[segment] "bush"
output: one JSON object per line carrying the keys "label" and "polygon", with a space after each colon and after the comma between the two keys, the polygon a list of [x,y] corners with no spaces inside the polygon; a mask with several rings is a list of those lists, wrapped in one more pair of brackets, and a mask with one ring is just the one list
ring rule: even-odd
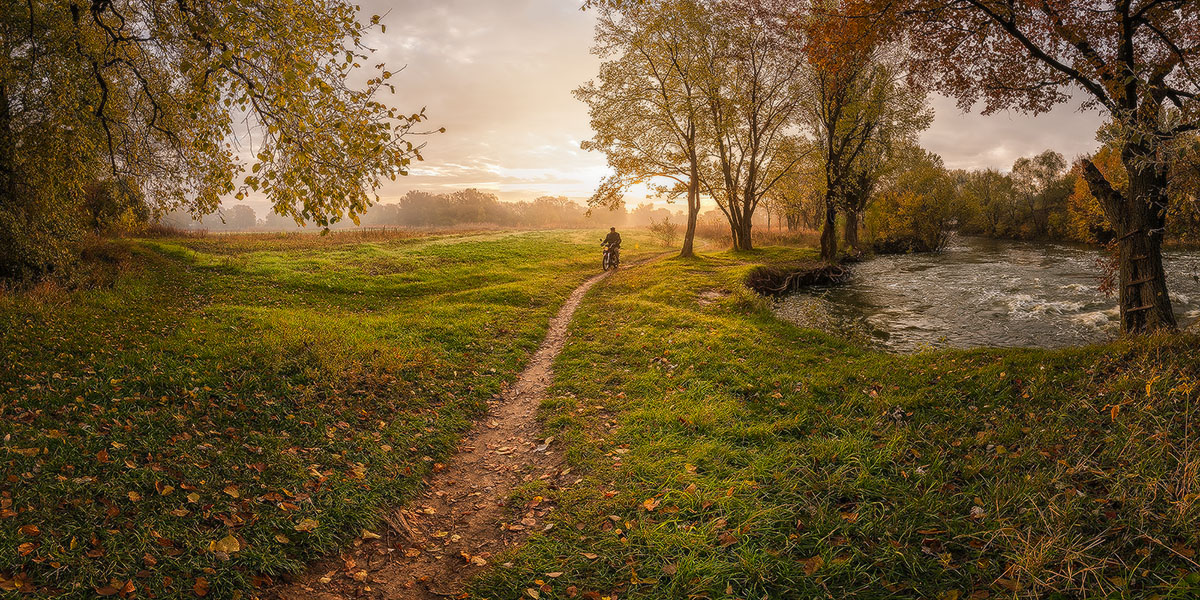
{"label": "bush", "polygon": [[666,216],[660,221],[651,219],[649,227],[652,234],[665,246],[669,247],[674,245],[679,236],[678,225],[670,220],[670,216]]}

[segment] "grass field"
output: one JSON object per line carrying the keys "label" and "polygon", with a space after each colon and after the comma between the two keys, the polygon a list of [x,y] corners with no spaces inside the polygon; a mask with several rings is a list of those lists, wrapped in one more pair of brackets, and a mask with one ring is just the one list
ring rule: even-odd
{"label": "grass field", "polygon": [[[130,265],[111,288],[66,294],[43,290],[0,297],[0,465],[0,594],[69,597],[238,597],[270,575],[294,570],[377,526],[378,509],[403,503],[430,469],[453,448],[455,439],[540,343],[550,317],[575,286],[599,270],[599,232],[501,233],[415,237],[373,234],[230,236],[144,239],[119,243]],[[650,250],[635,236],[625,244],[628,258]]]}
{"label": "grass field", "polygon": [[554,397],[542,407],[547,432],[563,440],[578,483],[565,489],[529,488],[521,493],[546,497],[557,505],[553,529],[538,536],[475,586],[481,598],[934,598],[945,600],[996,598],[1200,598],[1200,444],[1197,439],[1200,354],[1195,336],[1074,349],[942,351],[903,357],[867,351],[781,321],[740,283],[753,264],[797,259],[797,252],[771,249],[747,254],[712,254],[692,261],[664,260],[601,283],[577,313],[571,340],[558,361]]}
{"label": "grass field", "polygon": [[[518,494],[553,504],[552,529],[535,535],[474,586],[478,598],[938,598],[1191,598],[1200,596],[1200,446],[1195,432],[1200,388],[1200,339],[1184,336],[1077,349],[941,351],[901,357],[867,350],[775,319],[766,303],[740,285],[754,265],[812,258],[809,250],[770,248],[749,253],[711,253],[694,260],[667,259],[618,273],[595,288],[577,314],[542,417],[579,481],[563,490],[532,482]],[[248,598],[265,577],[289,572],[377,527],[380,508],[402,504],[540,342],[550,316],[579,282],[596,271],[598,232],[488,233],[465,235],[228,236],[122,241],[130,264],[111,289],[65,293],[46,290],[0,296],[0,462],[0,596]],[[637,237],[626,244],[626,259],[660,250]]]}

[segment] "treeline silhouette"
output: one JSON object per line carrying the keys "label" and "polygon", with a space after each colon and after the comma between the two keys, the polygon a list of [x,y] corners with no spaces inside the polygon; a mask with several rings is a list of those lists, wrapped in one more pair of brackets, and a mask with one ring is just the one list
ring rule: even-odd
{"label": "treeline silhouette", "polygon": [[[538,229],[565,228],[589,228],[615,226],[642,227],[666,219],[683,220],[680,214],[648,203],[640,204],[631,210],[623,206],[613,210],[601,207],[590,210],[584,205],[563,196],[543,196],[530,201],[502,201],[494,194],[474,189],[467,189],[447,194],[439,194],[423,191],[410,191],[396,202],[382,202],[372,207],[361,216],[359,226],[347,220],[332,225],[330,229],[347,229],[362,227],[444,228],[470,226],[487,226]],[[181,229],[219,231],[250,231],[254,230],[285,231],[301,228],[292,218],[269,213],[260,218],[251,206],[240,204],[226,208],[197,220],[186,213],[172,213],[163,220],[164,224]]]}

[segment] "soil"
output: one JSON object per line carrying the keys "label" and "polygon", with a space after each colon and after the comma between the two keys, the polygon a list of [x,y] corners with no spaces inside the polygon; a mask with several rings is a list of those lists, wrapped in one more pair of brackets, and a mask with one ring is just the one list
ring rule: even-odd
{"label": "soil", "polygon": [[264,597],[285,600],[343,600],[363,598],[395,600],[424,600],[464,596],[467,583],[502,552],[520,543],[529,532],[545,528],[545,518],[555,507],[535,499],[523,508],[505,505],[514,488],[535,479],[545,480],[552,487],[571,483],[561,465],[560,450],[551,439],[540,439],[536,412],[552,379],[551,365],[565,344],[569,323],[587,291],[612,271],[594,276],[575,289],[552,321],[542,344],[516,382],[491,403],[489,414],[460,441],[458,452],[444,465],[436,464],[423,494],[405,507],[386,516],[390,529],[365,536],[339,557],[316,564],[290,581],[267,591]]}

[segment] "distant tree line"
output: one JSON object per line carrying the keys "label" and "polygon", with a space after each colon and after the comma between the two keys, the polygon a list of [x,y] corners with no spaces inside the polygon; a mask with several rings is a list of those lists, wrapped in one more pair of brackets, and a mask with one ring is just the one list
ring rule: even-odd
{"label": "distant tree line", "polygon": [[[487,226],[540,229],[553,228],[577,228],[619,226],[648,227],[655,223],[681,221],[681,215],[649,203],[643,203],[630,210],[623,204],[613,208],[599,207],[593,209],[565,197],[543,196],[530,201],[502,201],[494,194],[473,188],[446,194],[439,194],[423,191],[410,191],[395,202],[382,202],[371,207],[361,216],[359,225],[347,222],[331,225],[332,229],[347,229],[357,227],[405,227],[442,228],[472,226]],[[294,218],[270,212],[259,219],[253,208],[243,203],[221,209],[198,220],[183,212],[172,213],[163,222],[182,229],[217,231],[290,230],[302,227]]]}

